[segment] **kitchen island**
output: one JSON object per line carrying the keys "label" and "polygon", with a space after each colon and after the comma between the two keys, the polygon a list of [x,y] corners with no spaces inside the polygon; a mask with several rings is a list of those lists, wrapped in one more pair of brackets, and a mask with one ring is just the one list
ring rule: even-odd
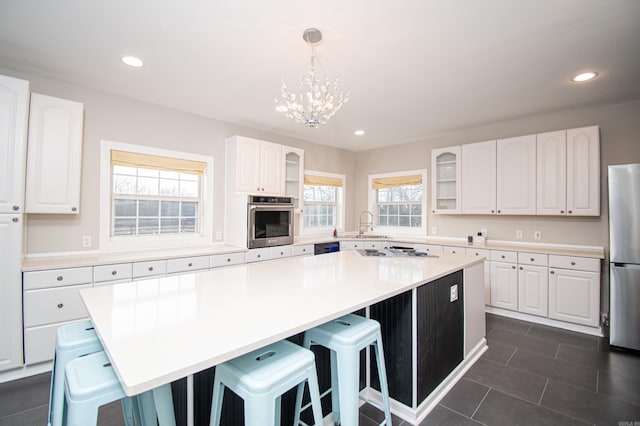
{"label": "kitchen island", "polygon": [[[483,259],[464,256],[442,255],[438,258],[429,257],[393,258],[364,257],[352,250],[319,256],[291,258],[81,290],[81,296],[126,394],[134,395],[197,373],[252,350],[296,334],[355,310],[381,321],[389,376],[397,378],[390,381],[390,388],[398,389],[398,396],[392,391],[392,411],[412,423],[418,423],[486,348],[484,336]],[[460,332],[456,334],[448,322],[426,323],[429,314],[440,311],[427,305],[437,299],[430,292],[438,282],[447,296],[438,306],[457,306]],[[460,359],[434,387],[428,360]],[[365,374],[363,392],[375,399],[377,395],[375,374]],[[452,344],[461,348],[459,355],[441,352]],[[442,345],[424,341],[426,337],[437,339],[444,336]],[[439,349],[431,357],[428,352],[435,347]]]}

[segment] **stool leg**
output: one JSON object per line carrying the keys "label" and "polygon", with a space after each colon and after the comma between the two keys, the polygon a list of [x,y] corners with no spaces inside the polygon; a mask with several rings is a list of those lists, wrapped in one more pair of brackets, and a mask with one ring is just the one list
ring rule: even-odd
{"label": "stool leg", "polygon": [[210,426],[219,426],[220,424],[223,399],[225,386],[220,380],[216,373],[216,377],[214,379],[213,391],[211,413]]}
{"label": "stool leg", "polygon": [[383,401],[383,405],[385,416],[385,426],[391,426],[391,420],[390,405],[388,389],[388,384],[387,380],[385,363],[384,354],[382,343],[381,333],[378,333],[377,340],[374,344],[376,353],[377,365],[382,397]]}
{"label": "stool leg", "polygon": [[136,398],[136,403],[138,407],[139,420],[141,425],[148,426],[155,426],[157,423],[157,416],[154,398],[153,391],[149,391],[139,394]]}
{"label": "stool leg", "polygon": [[[319,386],[317,376],[317,372],[315,366],[310,372],[308,379],[309,390],[311,398],[313,415],[314,417],[314,422],[316,426],[322,426],[323,424],[322,408],[320,399],[319,394]],[[295,426],[299,425],[297,422]],[[304,385],[304,382],[301,384]]]}
{"label": "stool leg", "polygon": [[275,423],[275,416],[276,401],[270,395],[265,397],[255,397],[245,401],[244,416],[245,414],[245,426],[264,426],[268,425],[279,426],[281,425]]}
{"label": "stool leg", "polygon": [[294,426],[298,426],[300,423],[300,419],[302,403],[303,399],[304,387],[304,381],[297,386],[296,399],[295,407],[294,422]]}
{"label": "stool leg", "polygon": [[134,419],[135,415],[136,405],[133,398],[123,398],[121,401],[123,415],[125,426],[133,426],[137,424]]}
{"label": "stool leg", "polygon": [[60,426],[62,423],[62,408],[64,404],[64,364],[61,360],[57,360],[58,356],[56,352],[54,352],[53,365],[51,376],[51,383],[49,403],[49,418],[48,416],[49,426]]}
{"label": "stool leg", "polygon": [[[340,424],[343,426],[358,426],[359,404],[359,352],[355,351],[340,351],[337,355],[338,376],[339,402],[339,410]],[[335,386],[332,382],[332,389],[335,390]]]}
{"label": "stool leg", "polygon": [[80,403],[70,404],[67,405],[67,410],[65,414],[66,418],[65,426],[77,426],[98,425],[98,407],[92,400],[90,403],[84,404]]}
{"label": "stool leg", "polygon": [[156,388],[152,390],[155,403],[156,412],[157,412],[159,426],[176,426],[174,409],[172,397],[171,386],[169,383]]}
{"label": "stool leg", "polygon": [[281,396],[276,397],[275,405],[275,417],[274,423],[276,426],[281,424]]}
{"label": "stool leg", "polygon": [[340,424],[340,391],[339,387],[340,381],[338,375],[338,366],[337,355],[334,350],[330,350],[331,378],[331,388],[332,410],[332,416],[334,424]]}

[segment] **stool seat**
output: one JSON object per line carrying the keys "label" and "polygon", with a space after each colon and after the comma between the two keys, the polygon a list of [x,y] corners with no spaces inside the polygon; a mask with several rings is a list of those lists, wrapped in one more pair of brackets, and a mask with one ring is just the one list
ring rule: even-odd
{"label": "stool seat", "polygon": [[[349,314],[311,329],[305,332],[304,347],[309,348],[313,345],[321,345],[331,350],[331,378],[332,412],[334,423],[344,426],[357,426],[359,413],[359,375],[360,351],[370,345],[374,346],[380,383],[383,405],[372,404],[384,411],[385,419],[382,424],[391,426],[391,416],[381,331],[380,325],[377,321],[353,314]],[[302,405],[299,396],[295,406]]]}
{"label": "stool seat", "polygon": [[280,425],[280,417],[281,395],[298,384],[298,394],[303,393],[305,381],[309,386],[315,423],[322,425],[322,417],[314,354],[310,351],[285,340],[272,344],[216,366],[212,401],[211,426],[219,425],[225,386],[230,389],[245,401],[245,424],[249,426]]}
{"label": "stool seat", "polygon": [[[65,369],[65,400],[63,414],[63,423],[68,426],[78,426],[97,425],[99,407],[127,397],[105,352],[101,351],[69,361]],[[160,388],[153,390],[153,397],[158,420],[161,425],[175,426],[175,418],[173,412],[173,402],[171,398],[170,385],[165,385]],[[156,424],[155,412],[153,418],[141,421]],[[150,392],[140,395],[150,397]]]}

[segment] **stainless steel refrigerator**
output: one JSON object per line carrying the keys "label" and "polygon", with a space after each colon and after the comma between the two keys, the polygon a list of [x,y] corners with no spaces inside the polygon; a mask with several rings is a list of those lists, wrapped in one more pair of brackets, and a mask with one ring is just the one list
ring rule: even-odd
{"label": "stainless steel refrigerator", "polygon": [[640,350],[640,164],[627,164],[608,167],[609,190],[610,267],[610,345],[633,349]]}

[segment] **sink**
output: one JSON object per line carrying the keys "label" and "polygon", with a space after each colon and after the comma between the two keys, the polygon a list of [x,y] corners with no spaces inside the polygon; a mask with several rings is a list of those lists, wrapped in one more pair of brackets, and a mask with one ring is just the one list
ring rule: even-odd
{"label": "sink", "polygon": [[355,235],[350,237],[346,237],[344,238],[364,239],[385,239],[389,238],[388,236],[384,235],[364,234],[360,234],[362,235]]}
{"label": "sink", "polygon": [[379,250],[377,249],[372,249],[356,250],[360,255],[368,257],[436,257],[437,259],[438,256],[424,251],[411,249],[402,249],[387,248]]}

